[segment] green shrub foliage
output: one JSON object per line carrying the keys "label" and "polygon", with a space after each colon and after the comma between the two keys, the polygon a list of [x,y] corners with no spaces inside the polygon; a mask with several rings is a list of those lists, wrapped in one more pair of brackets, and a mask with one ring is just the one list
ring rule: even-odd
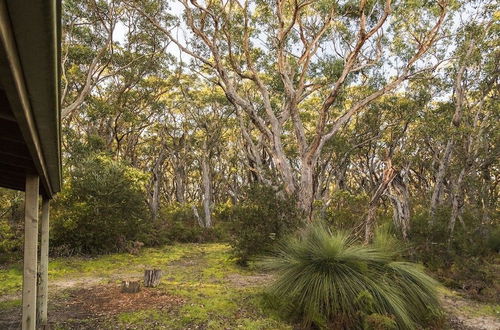
{"label": "green shrub foliage", "polygon": [[423,263],[429,270],[433,272],[442,283],[451,288],[461,290],[472,298],[489,302],[497,302],[500,297],[500,275],[496,267],[498,255],[498,249],[500,238],[500,227],[494,220],[478,222],[482,214],[478,210],[470,209],[466,210],[462,216],[461,223],[457,223],[453,237],[450,242],[448,225],[451,212],[450,208],[440,208],[434,217],[433,225],[429,225],[430,221],[429,215],[425,212],[417,213],[412,220],[411,243],[413,247],[410,257]]}
{"label": "green shrub foliage", "polygon": [[[155,229],[152,234],[153,239],[152,243],[156,245],[160,245],[171,242],[192,243],[204,243],[217,241],[221,241],[223,237],[220,229],[220,225],[216,220],[212,228],[207,228],[201,227],[196,218],[194,213],[192,204],[184,203],[173,203],[162,208],[160,214],[160,219],[155,225]],[[202,211],[198,209],[198,213],[202,215]]]}
{"label": "green shrub foliage", "polygon": [[221,221],[225,221],[229,223],[229,231],[230,233],[229,242],[233,248],[234,253],[240,263],[244,265],[252,258],[265,252],[270,250],[274,244],[281,238],[297,229],[302,222],[300,212],[296,207],[296,203],[295,199],[279,195],[270,187],[259,185],[252,185],[244,192],[243,197],[237,204],[232,207],[228,208],[220,215]]}
{"label": "green shrub foliage", "polygon": [[278,277],[268,290],[278,306],[291,317],[295,317],[306,327],[314,326],[321,328],[350,329],[414,329],[423,325],[439,313],[440,308],[436,294],[438,283],[424,273],[418,265],[397,260],[400,250],[389,235],[380,235],[371,246],[358,245],[349,235],[341,232],[332,234],[325,226],[316,224],[307,227],[297,236],[292,237],[282,243],[271,257],[265,259],[263,264],[277,272]]}
{"label": "green shrub foliage", "polygon": [[51,243],[54,249],[62,254],[83,253],[102,253],[126,250],[132,241],[138,240],[142,241],[150,230],[149,217],[145,200],[144,186],[147,176],[138,170],[103,155],[94,154],[77,163],[71,170],[65,184],[65,189],[59,197],[56,203],[54,219],[51,232],[53,239]]}

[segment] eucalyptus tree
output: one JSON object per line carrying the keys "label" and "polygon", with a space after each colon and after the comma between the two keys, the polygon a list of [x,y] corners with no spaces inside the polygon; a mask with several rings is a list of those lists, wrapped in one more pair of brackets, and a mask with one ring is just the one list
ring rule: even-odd
{"label": "eucalyptus tree", "polygon": [[62,66],[62,73],[62,92],[61,96],[62,108],[62,117],[66,118],[81,107],[96,85],[108,75],[105,71],[111,63],[111,56],[115,44],[113,38],[119,18],[118,14],[120,10],[116,1],[79,1],[65,0],[63,4]]}
{"label": "eucalyptus tree", "polygon": [[[288,194],[298,194],[299,206],[310,216],[317,185],[314,178],[325,145],[355,116],[366,109],[369,104],[379,97],[394,90],[405,81],[422,72],[433,69],[438,62],[428,56],[442,36],[441,26],[445,23],[448,6],[448,1],[425,2],[403,1],[392,4],[392,0],[382,1],[339,2],[335,1],[239,1],[235,0],[199,2],[195,0],[179,0],[184,12],[181,27],[186,27],[186,33],[176,33],[171,15],[154,0],[143,6],[131,1],[129,5],[147,18],[154,27],[192,59],[192,70],[204,75],[223,90],[227,98],[241,114],[249,118],[259,135]],[[297,162],[290,158],[290,148],[298,152]],[[350,93],[359,89],[361,93]]]}
{"label": "eucalyptus tree", "polygon": [[[431,222],[437,207],[441,202],[445,177],[459,136],[463,134],[463,126],[478,126],[482,118],[481,112],[491,92],[498,84],[498,65],[492,64],[498,61],[499,52],[494,50],[494,45],[499,43],[491,28],[495,26],[495,18],[488,12],[492,9],[487,6],[473,16],[472,20],[462,25],[456,36],[457,44],[451,74],[453,78],[452,87],[452,105],[454,109],[453,115],[450,120],[449,129],[451,133],[448,138],[440,159],[430,204]],[[456,219],[458,210],[458,197],[461,184],[467,171],[464,167],[458,177],[454,189],[454,213],[452,217]],[[469,140],[464,151],[466,155],[473,157],[471,147],[476,141]],[[452,219],[450,224],[451,228],[456,221]]]}

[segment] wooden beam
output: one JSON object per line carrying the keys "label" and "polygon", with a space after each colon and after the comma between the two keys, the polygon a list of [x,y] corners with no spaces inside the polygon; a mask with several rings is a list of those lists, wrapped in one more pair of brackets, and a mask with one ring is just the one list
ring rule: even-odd
{"label": "wooden beam", "polygon": [[0,135],[0,153],[4,154],[7,156],[12,156],[21,157],[25,159],[31,160],[31,156],[29,153],[29,151],[24,143],[5,140]]}
{"label": "wooden beam", "polygon": [[25,199],[25,227],[24,250],[23,290],[22,299],[22,330],[34,330],[36,327],[36,313],[37,281],[37,254],[38,232],[39,179],[38,175],[26,174]]}
{"label": "wooden beam", "polygon": [[25,141],[19,128],[16,122],[13,122],[0,118],[0,136],[1,138],[7,140],[5,141],[21,142],[25,145]]}
{"label": "wooden beam", "polygon": [[10,166],[14,166],[18,168],[24,169],[23,172],[27,169],[32,171],[36,169],[35,168],[31,160],[32,159],[27,159],[20,157],[19,157],[12,155],[6,155],[1,152],[0,153],[0,164],[3,165]]}
{"label": "wooden beam", "polygon": [[24,74],[17,51],[16,40],[12,30],[12,26],[6,0],[0,0],[0,63],[5,62],[6,66],[0,65],[0,82],[8,98],[11,110],[22,133],[25,142],[30,151],[37,171],[41,176],[42,182],[48,195],[53,196],[52,188],[50,184],[47,166],[38,132],[30,102],[30,98],[26,86]]}
{"label": "wooden beam", "polygon": [[41,223],[41,236],[40,259],[40,265],[39,269],[40,277],[37,300],[38,328],[43,329],[47,328],[48,324],[47,316],[48,290],[48,270],[49,238],[49,214],[50,200],[44,197],[42,202]]}

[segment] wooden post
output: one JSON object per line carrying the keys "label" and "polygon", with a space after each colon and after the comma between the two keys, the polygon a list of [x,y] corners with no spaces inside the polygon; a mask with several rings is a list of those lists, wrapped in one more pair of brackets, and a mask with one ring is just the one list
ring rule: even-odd
{"label": "wooden post", "polygon": [[39,179],[38,175],[26,174],[25,199],[25,227],[24,250],[23,292],[22,295],[22,330],[36,329],[36,317],[37,275],[37,254],[38,232],[38,206],[39,184]]}
{"label": "wooden post", "polygon": [[49,214],[50,200],[44,197],[42,201],[41,224],[41,245],[40,250],[39,283],[37,301],[37,313],[39,328],[42,329],[47,326],[47,312],[48,290],[48,270],[49,238]]}

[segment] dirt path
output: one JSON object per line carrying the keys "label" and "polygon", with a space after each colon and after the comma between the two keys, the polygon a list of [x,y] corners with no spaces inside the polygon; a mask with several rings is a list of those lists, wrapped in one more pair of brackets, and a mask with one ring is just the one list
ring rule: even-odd
{"label": "dirt path", "polygon": [[487,315],[484,311],[486,305],[483,305],[477,302],[466,299],[456,294],[448,295],[449,294],[444,294],[441,299],[444,308],[450,315],[450,322],[453,329],[468,330],[500,330],[500,315],[494,316]]}

